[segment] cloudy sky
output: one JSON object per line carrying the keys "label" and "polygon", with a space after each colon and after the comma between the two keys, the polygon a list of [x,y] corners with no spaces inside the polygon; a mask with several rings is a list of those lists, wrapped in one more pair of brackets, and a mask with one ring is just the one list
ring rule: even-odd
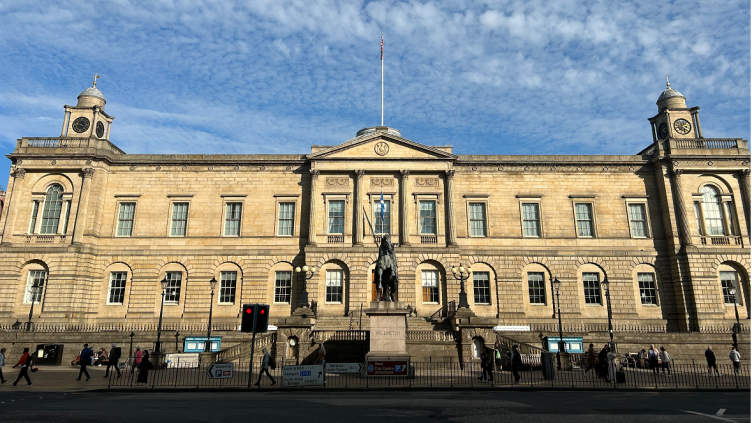
{"label": "cloudy sky", "polygon": [[[380,124],[380,33],[385,33],[385,124],[400,129],[406,138],[430,145],[453,144],[457,154],[634,154],[652,141],[647,118],[657,113],[655,102],[669,73],[673,87],[686,95],[689,106],[700,105],[705,137],[750,137],[750,6],[748,1],[633,1],[526,0],[473,2],[283,0],[227,1],[171,0],[140,2],[127,0],[0,1],[0,151],[10,154],[18,137],[59,136],[64,104],[75,104],[77,95],[89,85],[95,72],[102,75],[98,85],[108,101],[106,111],[115,117],[110,140],[129,153],[309,153],[311,144],[336,144],[349,139],[361,128]],[[1,158],[0,174],[8,176],[9,160]]]}

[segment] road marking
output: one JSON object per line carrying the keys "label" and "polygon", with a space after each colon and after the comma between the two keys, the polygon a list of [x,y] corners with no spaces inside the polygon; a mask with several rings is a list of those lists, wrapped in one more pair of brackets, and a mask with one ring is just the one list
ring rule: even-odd
{"label": "road marking", "polygon": [[727,410],[722,408],[717,411],[719,412],[716,412],[716,416],[722,416],[725,412]]}
{"label": "road marking", "polygon": [[692,411],[682,410],[680,410],[686,413],[690,413],[692,414],[699,415],[723,421],[732,422],[736,422],[736,420],[725,418],[714,415],[706,414]]}

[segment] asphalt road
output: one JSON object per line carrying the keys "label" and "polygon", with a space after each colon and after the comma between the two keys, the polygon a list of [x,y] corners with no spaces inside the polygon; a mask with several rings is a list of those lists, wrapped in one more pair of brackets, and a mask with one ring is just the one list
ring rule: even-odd
{"label": "asphalt road", "polygon": [[360,423],[407,422],[411,423],[443,421],[452,422],[612,422],[706,422],[717,421],[750,422],[750,392],[681,392],[659,391],[652,392],[562,391],[406,391],[324,392],[320,391],[276,392],[125,392],[37,393],[16,388],[20,391],[4,392],[0,398],[0,422],[207,422],[336,422],[343,421]]}

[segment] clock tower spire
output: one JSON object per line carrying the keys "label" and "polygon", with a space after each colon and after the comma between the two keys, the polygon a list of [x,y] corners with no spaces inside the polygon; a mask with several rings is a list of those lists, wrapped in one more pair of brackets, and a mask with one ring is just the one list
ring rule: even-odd
{"label": "clock tower spire", "polygon": [[114,118],[105,113],[105,107],[106,101],[100,90],[96,88],[97,80],[102,77],[95,73],[92,86],[83,91],[78,97],[78,101],[76,106],[64,106],[65,112],[62,130],[61,137],[80,138],[92,138],[109,140],[110,130],[111,125]]}
{"label": "clock tower spire", "polygon": [[696,139],[703,138],[700,125],[699,114],[700,107],[687,108],[685,96],[672,87],[666,74],[666,88],[659,97],[656,103],[658,107],[658,114],[649,119],[652,129],[654,141],[663,141],[670,138],[675,139]]}

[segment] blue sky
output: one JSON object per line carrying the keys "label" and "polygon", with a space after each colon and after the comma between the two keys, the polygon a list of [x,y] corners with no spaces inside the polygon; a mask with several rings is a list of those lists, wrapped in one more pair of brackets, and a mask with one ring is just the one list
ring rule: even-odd
{"label": "blue sky", "polygon": [[[98,86],[107,98],[106,112],[115,117],[110,139],[128,153],[307,153],[311,144],[337,144],[350,138],[361,128],[380,124],[380,32],[385,32],[386,96],[385,124],[400,129],[407,139],[431,145],[454,144],[456,154],[634,154],[652,141],[647,118],[656,114],[655,101],[665,86],[664,74],[669,73],[673,87],[685,95],[689,106],[700,105],[704,136],[750,138],[750,6],[748,1],[590,1],[567,0],[403,2],[393,1],[267,0],[236,2],[216,0],[111,1],[0,1],[0,151],[10,154],[18,137],[59,136],[64,104],[76,104],[76,96],[90,85],[95,72],[101,75]],[[6,185],[10,162],[0,158],[0,184]]]}

